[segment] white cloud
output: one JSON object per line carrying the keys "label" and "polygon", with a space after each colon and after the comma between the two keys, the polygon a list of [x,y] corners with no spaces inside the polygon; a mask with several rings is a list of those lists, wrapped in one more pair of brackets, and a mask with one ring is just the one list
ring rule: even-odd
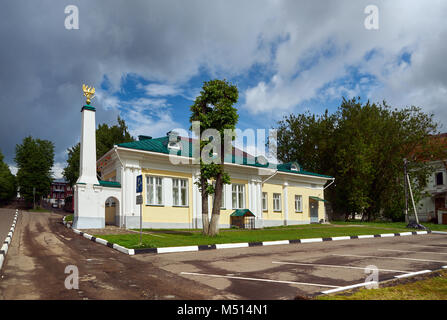
{"label": "white cloud", "polygon": [[174,96],[178,95],[182,93],[182,90],[176,87],[176,86],[164,84],[158,84],[152,83],[154,84],[149,84],[144,87],[147,95],[152,96]]}

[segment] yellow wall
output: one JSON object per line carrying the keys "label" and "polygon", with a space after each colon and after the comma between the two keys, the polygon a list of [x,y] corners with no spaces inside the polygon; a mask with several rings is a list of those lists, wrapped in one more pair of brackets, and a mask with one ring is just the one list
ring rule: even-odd
{"label": "yellow wall", "polygon": [[[309,196],[314,196],[324,198],[322,190],[317,190],[306,188],[300,187],[288,186],[287,190],[288,204],[288,219],[291,220],[306,220],[306,221],[310,219],[309,200]],[[295,213],[295,195],[302,195],[302,205],[303,213]],[[318,211],[319,219],[324,219],[324,203],[318,200]]]}
{"label": "yellow wall", "polygon": [[[174,223],[186,223],[190,224],[192,221],[192,175],[190,174],[177,172],[157,170],[147,169],[143,169],[142,172],[144,181],[143,182],[143,222],[151,222]],[[188,207],[160,206],[147,205],[146,192],[146,176],[150,176],[150,175],[163,177],[184,178],[188,178]]]}
{"label": "yellow wall", "polygon": [[[262,187],[262,192],[267,192],[268,211],[263,211],[263,219],[270,220],[284,220],[284,208],[283,189],[282,185],[273,184],[267,183],[265,183]],[[273,211],[273,193],[277,193],[281,194],[281,207],[282,211],[281,212]],[[290,208],[289,211],[290,213]]]}
{"label": "yellow wall", "polygon": [[[219,224],[230,224],[230,215],[236,210],[231,207],[220,210],[220,213]],[[235,179],[231,179],[231,183],[238,184],[242,184],[244,185],[245,197],[245,208],[248,208],[248,182],[247,180]],[[230,203],[232,203],[232,193],[231,190],[229,194],[228,192],[225,194],[226,198],[225,202],[227,203],[229,197],[230,201],[231,199]]]}

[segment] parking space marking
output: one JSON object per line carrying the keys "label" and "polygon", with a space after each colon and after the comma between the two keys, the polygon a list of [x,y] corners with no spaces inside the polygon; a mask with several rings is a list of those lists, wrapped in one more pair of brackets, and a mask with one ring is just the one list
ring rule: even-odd
{"label": "parking space marking", "polygon": [[371,256],[354,255],[346,254],[333,254],[331,255],[339,256],[350,257],[369,258],[386,259],[405,260],[417,261],[430,262],[447,263],[447,261],[432,260],[422,259],[409,258],[395,257],[389,257]]}
{"label": "parking space marking", "polygon": [[[343,266],[339,265],[334,265],[316,264],[304,263],[288,262],[284,262],[272,261],[272,263],[277,264],[283,264],[298,265],[309,266],[326,267],[339,268],[354,269],[365,270],[366,267]],[[405,273],[411,273],[410,271],[406,271],[387,269],[379,269],[377,270],[386,272]]]}
{"label": "parking space marking", "polygon": [[378,283],[377,281],[369,281],[371,282],[366,282],[353,285],[342,287],[341,287],[334,289],[328,290],[321,292],[324,294],[328,294],[333,293],[350,289],[364,286],[369,285],[379,284]]}
{"label": "parking space marking", "polygon": [[400,252],[407,253],[413,253],[430,254],[447,255],[447,253],[434,252],[426,251],[410,251],[404,250],[386,249],[377,249],[380,251]]}
{"label": "parking space marking", "polygon": [[416,275],[427,273],[431,272],[431,270],[423,270],[421,271],[415,272],[407,274],[395,276],[395,278],[403,278],[410,277]]}
{"label": "parking space marking", "polygon": [[443,246],[429,245],[413,245],[411,246],[421,247],[425,247],[438,248],[442,248],[447,249],[447,246]]}
{"label": "parking space marking", "polygon": [[253,278],[243,277],[219,275],[208,274],[194,273],[186,272],[182,272],[179,274],[190,275],[199,276],[203,276],[219,278],[226,278],[242,280],[256,281],[267,282],[279,283],[290,284],[300,285],[313,286],[320,287],[335,288],[339,288],[339,286],[328,285],[311,283],[296,282],[290,281],[276,280],[257,278]]}

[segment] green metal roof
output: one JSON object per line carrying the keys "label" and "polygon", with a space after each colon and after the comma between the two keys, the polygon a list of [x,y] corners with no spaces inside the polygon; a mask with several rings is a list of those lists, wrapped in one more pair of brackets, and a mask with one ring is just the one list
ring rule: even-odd
{"label": "green metal roof", "polygon": [[[165,136],[160,138],[148,139],[144,139],[137,141],[118,144],[119,147],[167,154],[171,154],[171,150],[168,149],[169,136]],[[261,168],[269,168],[269,164],[262,164],[257,161],[258,158],[239,150],[225,156],[224,162],[244,165]],[[290,162],[282,164],[278,164],[276,169],[281,172],[306,175],[327,178],[332,178],[331,176],[310,172],[303,170],[299,164],[295,162]],[[182,136],[179,142],[181,145],[181,149],[175,153],[178,155],[183,155],[181,150],[187,150],[188,157],[192,158],[192,139],[183,137]],[[291,170],[293,164],[296,164],[298,170]]]}
{"label": "green metal roof", "polygon": [[328,201],[321,198],[313,196],[309,196],[309,198],[313,199],[313,200],[326,202]]}
{"label": "green metal roof", "polygon": [[99,180],[99,185],[102,186],[106,187],[121,188],[121,184],[119,182],[111,181],[107,181]]}
{"label": "green metal roof", "polygon": [[234,211],[230,216],[237,217],[242,217],[246,215],[247,213],[251,216],[256,216],[248,209],[238,209]]}

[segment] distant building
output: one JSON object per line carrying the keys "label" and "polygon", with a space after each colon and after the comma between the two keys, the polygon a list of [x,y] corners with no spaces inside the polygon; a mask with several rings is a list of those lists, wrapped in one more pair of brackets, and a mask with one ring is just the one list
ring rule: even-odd
{"label": "distant building", "polygon": [[[445,159],[434,157],[436,158],[426,159],[427,164],[431,166],[435,169],[434,173],[428,177],[427,185],[424,191],[429,195],[423,198],[418,204],[418,216],[421,221],[431,221],[436,220],[440,223],[447,224],[447,158]],[[447,149],[447,132],[433,137],[433,142],[440,143]],[[410,207],[410,212],[413,212]]]}
{"label": "distant building", "polygon": [[55,204],[60,208],[64,206],[65,204],[65,198],[73,196],[73,190],[69,183],[63,179],[55,179],[52,183],[51,185],[50,192],[48,199],[51,204]]}

